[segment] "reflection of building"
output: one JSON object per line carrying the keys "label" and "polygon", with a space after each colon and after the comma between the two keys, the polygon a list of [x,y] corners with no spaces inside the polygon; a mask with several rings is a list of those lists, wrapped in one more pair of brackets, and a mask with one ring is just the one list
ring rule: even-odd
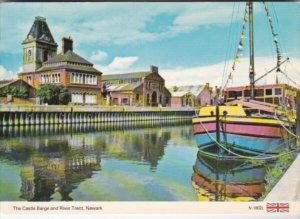
{"label": "reflection of building", "polygon": [[35,21],[23,43],[23,72],[19,73],[19,78],[31,85],[35,88],[39,88],[43,84],[54,84],[58,85],[60,84],[66,86],[72,96],[72,103],[85,104],[96,104],[101,102],[101,73],[92,66],[94,65],[74,52],[73,51],[73,40],[70,38],[63,38],[62,43],[62,52],[57,55],[57,44],[54,39],[46,22],[46,19],[41,17],[36,17]]}
{"label": "reflection of building", "polygon": [[165,106],[169,105],[171,95],[165,87],[165,82],[163,78],[159,75],[158,68],[154,66],[151,66],[151,70],[144,72],[135,72],[133,73],[121,74],[103,75],[102,79],[106,93],[106,103],[109,105],[117,105],[140,106],[159,106],[157,105]]}
{"label": "reflection of building", "polygon": [[199,201],[255,201],[261,196],[265,189],[264,176],[265,178],[265,171],[262,166],[256,166],[248,164],[243,161],[231,160],[219,160],[198,155],[198,157],[194,166],[194,172],[192,176],[192,184],[196,191]]}
{"label": "reflection of building", "polygon": [[212,88],[209,87],[209,83],[205,85],[199,85],[195,86],[191,85],[177,87],[177,86],[172,87],[172,89],[170,89],[172,95],[171,102],[171,106],[174,107],[193,106],[191,107],[197,106],[201,106],[212,105],[213,103]]}
{"label": "reflection of building", "polygon": [[73,200],[69,195],[78,185],[81,182],[92,176],[92,172],[100,167],[100,156],[101,154],[92,147],[84,144],[76,145],[75,148],[64,141],[53,141],[49,140],[46,145],[42,145],[37,151],[40,153],[31,155],[31,167],[23,167],[21,170],[22,185],[20,190],[23,198],[27,200],[42,201],[48,201],[52,199],[51,197],[55,192],[59,192],[62,200]]}
{"label": "reflection of building", "polygon": [[[290,85],[284,84],[275,84],[271,85],[256,85],[255,88],[255,100],[256,100],[268,103],[281,105],[280,104],[291,107],[292,109],[296,109],[296,103],[295,105],[296,99],[296,94],[298,90],[298,92],[300,91]],[[240,99],[249,100],[250,98],[250,87],[248,86],[242,86],[238,87],[230,87],[226,88],[225,93],[227,103],[228,102],[236,99]]]}
{"label": "reflection of building", "polygon": [[156,129],[148,129],[144,130],[126,133],[118,131],[112,132],[106,136],[105,142],[107,142],[103,151],[105,153],[118,158],[118,159],[133,160],[143,162],[150,164],[151,169],[155,169],[158,165],[158,161],[162,158],[164,154],[164,150],[166,143],[170,138],[170,132],[163,131],[159,131]]}

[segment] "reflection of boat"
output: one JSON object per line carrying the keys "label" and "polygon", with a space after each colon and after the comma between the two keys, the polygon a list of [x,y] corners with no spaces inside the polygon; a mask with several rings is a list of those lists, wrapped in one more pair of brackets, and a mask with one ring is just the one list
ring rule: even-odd
{"label": "reflection of boat", "polygon": [[[246,100],[241,99],[226,103],[226,106],[209,106],[201,108],[198,116],[193,119],[193,123],[194,133],[200,150],[207,150],[207,148],[217,145],[232,155],[240,156],[241,152],[248,155],[262,155],[266,157],[272,158],[271,154],[278,154],[289,148],[291,141],[291,137],[294,136],[295,122],[295,116],[291,110],[281,108],[277,105],[258,101],[255,98],[256,90],[254,85],[261,77],[255,80],[254,63],[253,23],[253,14],[252,1],[247,4],[244,16],[244,23],[238,50],[235,59],[238,59],[243,47],[243,39],[245,35],[244,31],[246,22],[249,22],[250,56],[250,68],[249,66],[250,88],[248,91],[250,98]],[[275,70],[280,73],[280,66],[286,61],[281,61],[281,56],[278,43],[275,41],[277,54],[277,66],[271,71],[266,73],[266,75]],[[271,20],[267,6],[266,8],[267,15]],[[276,34],[272,31],[274,42]],[[273,26],[269,19],[271,27]]]}
{"label": "reflection of boat", "polygon": [[194,172],[192,176],[193,187],[196,189],[199,201],[252,201],[258,199],[264,191],[264,185],[265,170],[260,166],[255,166],[239,161],[214,159],[198,154],[196,162],[194,166]]}

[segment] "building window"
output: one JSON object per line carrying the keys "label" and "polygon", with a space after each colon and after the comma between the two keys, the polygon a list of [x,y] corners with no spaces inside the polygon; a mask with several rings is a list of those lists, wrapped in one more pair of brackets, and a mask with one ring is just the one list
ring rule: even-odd
{"label": "building window", "polygon": [[146,97],[148,98],[146,98],[146,102],[149,106],[150,102],[150,95],[148,93]]}
{"label": "building window", "polygon": [[79,73],[72,73],[71,76],[71,83],[90,84],[88,85],[97,85],[97,77],[95,75]]}
{"label": "building window", "polygon": [[162,95],[160,95],[159,98],[159,104],[163,103],[162,102]]}
{"label": "building window", "polygon": [[129,99],[127,98],[123,98],[122,101],[122,105],[129,105]]}
{"label": "building window", "polygon": [[272,89],[266,89],[265,91],[265,95],[272,95]]}
{"label": "building window", "polygon": [[118,105],[118,98],[113,98],[113,103],[112,101],[113,105]]}
{"label": "building window", "polygon": [[85,103],[88,104],[96,104],[97,102],[97,98],[95,94],[86,94],[85,97]]}
{"label": "building window", "polygon": [[71,98],[72,103],[78,103],[82,104],[83,102],[83,94],[72,93]]}
{"label": "building window", "polygon": [[30,84],[32,84],[32,77],[31,76],[27,76],[27,82]]}
{"label": "building window", "polygon": [[58,73],[56,74],[45,74],[41,75],[40,80],[41,84],[50,83],[60,83],[60,74]]}
{"label": "building window", "polygon": [[136,101],[139,101],[139,94],[136,94]]}

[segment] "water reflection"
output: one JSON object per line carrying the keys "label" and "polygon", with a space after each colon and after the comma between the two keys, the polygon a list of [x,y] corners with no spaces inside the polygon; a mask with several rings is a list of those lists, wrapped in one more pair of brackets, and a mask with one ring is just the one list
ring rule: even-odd
{"label": "water reflection", "polygon": [[211,158],[202,154],[198,153],[194,168],[194,172],[192,176],[192,183],[195,190],[200,201],[255,201],[261,196],[265,189],[265,169],[262,165],[256,164],[251,164],[244,161],[230,160],[222,160],[214,158]]}
{"label": "water reflection", "polygon": [[146,126],[146,124],[120,124],[104,126],[93,124],[89,126],[85,125],[68,126],[18,127],[7,128],[0,133],[4,134],[0,140],[0,162],[12,166],[20,166],[19,170],[20,186],[20,198],[30,201],[51,201],[55,195],[56,200],[69,201],[73,200],[74,191],[78,191],[80,184],[91,178],[96,174],[97,176],[106,168],[110,168],[105,164],[111,159],[120,161],[125,160],[124,166],[119,166],[117,170],[122,171],[122,168],[128,168],[128,160],[135,165],[147,166],[151,173],[156,171],[160,160],[165,156],[165,148],[171,138],[178,139],[187,143],[191,138],[190,134],[192,134],[190,126],[186,126],[178,129],[174,128],[146,128],[142,129],[135,125]]}

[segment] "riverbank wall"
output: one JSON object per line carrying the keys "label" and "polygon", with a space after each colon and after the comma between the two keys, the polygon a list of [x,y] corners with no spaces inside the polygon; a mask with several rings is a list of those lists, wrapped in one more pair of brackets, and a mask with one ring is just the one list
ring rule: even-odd
{"label": "riverbank wall", "polygon": [[300,201],[300,174],[299,170],[300,162],[300,154],[298,154],[296,158],[284,175],[282,177],[271,191],[266,197],[264,201],[268,202],[281,201]]}
{"label": "riverbank wall", "polygon": [[138,107],[120,106],[112,107],[90,106],[64,106],[48,105],[30,106],[0,105],[0,126],[20,126],[24,125],[65,124],[88,123],[114,122],[135,121],[171,120],[180,120],[191,119],[195,114],[195,109],[190,107],[183,108],[159,107]]}

